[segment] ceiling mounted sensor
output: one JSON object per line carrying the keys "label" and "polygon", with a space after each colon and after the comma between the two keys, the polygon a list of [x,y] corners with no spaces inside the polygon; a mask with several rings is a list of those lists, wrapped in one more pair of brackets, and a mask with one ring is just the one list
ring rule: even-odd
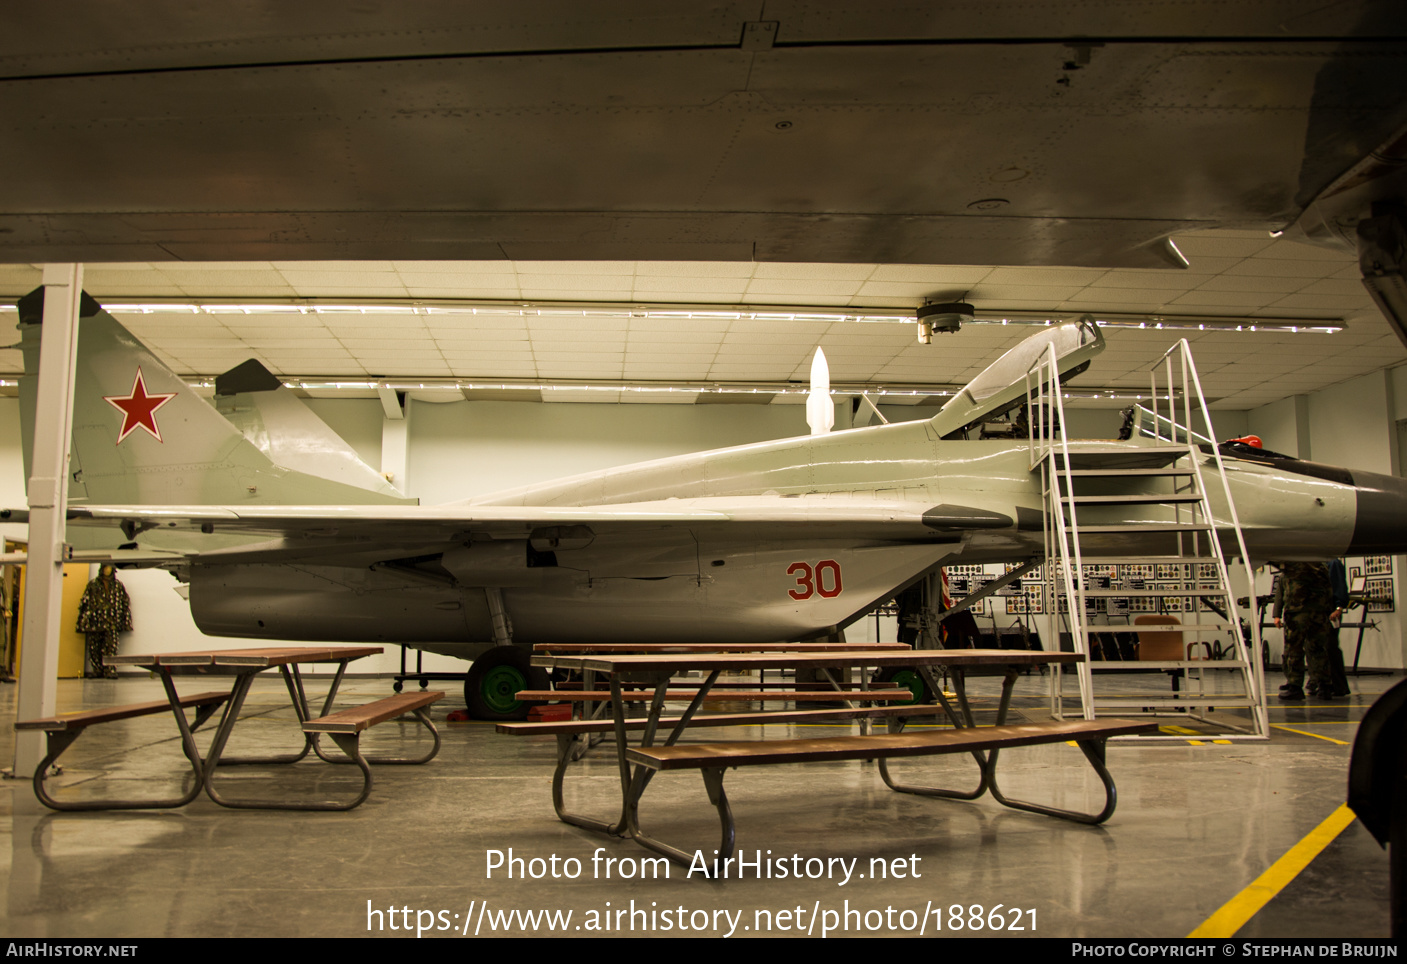
{"label": "ceiling mounted sensor", "polygon": [[974,305],[964,302],[949,302],[947,303],[931,303],[920,306],[916,313],[918,328],[918,341],[922,344],[929,344],[934,332],[957,332],[963,323],[972,321],[975,313]]}

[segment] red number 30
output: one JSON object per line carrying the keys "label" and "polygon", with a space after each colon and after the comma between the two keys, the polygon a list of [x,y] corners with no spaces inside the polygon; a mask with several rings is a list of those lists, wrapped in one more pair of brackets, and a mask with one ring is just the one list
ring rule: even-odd
{"label": "red number 30", "polygon": [[798,562],[789,566],[785,573],[796,576],[797,588],[788,590],[788,594],[793,598],[799,600],[807,599],[818,593],[824,598],[834,598],[843,591],[840,564],[833,560],[822,560],[813,567],[808,563]]}

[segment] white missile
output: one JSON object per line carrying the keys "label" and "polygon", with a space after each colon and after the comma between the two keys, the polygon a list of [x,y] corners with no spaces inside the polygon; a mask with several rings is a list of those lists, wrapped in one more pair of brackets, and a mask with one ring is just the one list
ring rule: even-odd
{"label": "white missile", "polygon": [[829,433],[834,426],[835,418],[834,405],[831,399],[829,371],[827,360],[822,349],[818,347],[813,357],[810,376],[810,388],[806,406],[807,420],[812,435],[821,435]]}

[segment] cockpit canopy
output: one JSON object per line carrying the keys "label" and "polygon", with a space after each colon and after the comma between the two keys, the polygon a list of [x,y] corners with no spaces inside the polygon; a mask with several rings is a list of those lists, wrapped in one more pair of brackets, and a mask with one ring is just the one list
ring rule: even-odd
{"label": "cockpit canopy", "polygon": [[1102,334],[1091,317],[1086,316],[1078,321],[1042,329],[1009,350],[980,373],[943,406],[931,422],[944,438],[985,419],[992,419],[1025,400],[1027,375],[1049,348],[1053,347],[1062,379],[1079,374],[1105,346]]}

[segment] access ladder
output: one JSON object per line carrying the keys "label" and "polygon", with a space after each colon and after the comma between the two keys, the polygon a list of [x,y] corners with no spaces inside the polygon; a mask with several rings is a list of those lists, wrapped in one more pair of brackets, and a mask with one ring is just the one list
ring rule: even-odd
{"label": "access ladder", "polygon": [[[1151,438],[1130,442],[1077,442],[1064,439],[1063,394],[1053,352],[1034,363],[1028,378],[1031,471],[1040,473],[1044,510],[1047,638],[1058,639],[1058,625],[1063,616],[1075,650],[1088,658],[1078,668],[1078,694],[1083,716],[1151,714],[1209,723],[1212,710],[1239,709],[1250,718],[1245,724],[1225,713],[1216,719],[1217,738],[1264,739],[1268,734],[1261,669],[1244,641],[1222,540],[1238,554],[1245,586],[1252,585],[1244,543],[1221,459],[1215,445],[1199,446],[1190,426],[1194,398],[1210,433],[1210,422],[1189,347],[1184,338],[1155,365]],[[1164,625],[1143,625],[1144,634],[1163,631],[1170,652],[1149,654],[1153,641],[1142,643],[1138,661],[1115,660],[1098,641],[1112,638],[1112,626],[1091,626],[1090,619],[1112,600],[1125,600],[1130,610],[1172,617]],[[1115,695],[1094,687],[1094,679],[1101,671],[1133,669],[1169,672],[1171,679],[1168,692]],[[1158,413],[1157,368],[1166,370],[1167,416]],[[1053,710],[1062,719],[1073,696],[1056,687]],[[1209,498],[1208,479],[1221,490],[1223,517],[1219,519]],[[1172,726],[1160,738],[1184,740],[1199,733]],[[1104,581],[1111,566],[1118,566],[1124,585]],[[1181,398],[1173,389],[1175,374],[1181,376]],[[1229,634],[1230,645],[1218,645]]]}

